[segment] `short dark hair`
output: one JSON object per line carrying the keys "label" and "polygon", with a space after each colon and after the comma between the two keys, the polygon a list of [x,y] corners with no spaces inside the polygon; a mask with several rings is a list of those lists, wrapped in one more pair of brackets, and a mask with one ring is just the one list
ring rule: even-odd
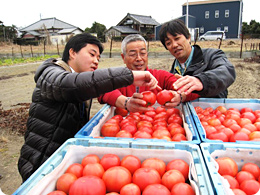
{"label": "short dark hair", "polygon": [[67,43],[63,52],[63,55],[62,60],[67,63],[69,59],[69,51],[71,48],[76,52],[78,52],[84,47],[88,44],[93,44],[98,46],[100,54],[103,52],[103,46],[101,42],[94,36],[88,33],[81,33],[83,34],[78,34],[69,39],[69,40]]}
{"label": "short dark hair", "polygon": [[177,36],[177,34],[181,34],[185,36],[187,40],[189,37],[190,39],[190,34],[188,29],[185,25],[183,21],[179,19],[174,19],[176,20],[172,20],[163,24],[159,32],[159,35],[161,43],[163,44],[166,49],[167,49],[165,43],[166,38],[167,40],[167,33],[171,34],[173,36]]}

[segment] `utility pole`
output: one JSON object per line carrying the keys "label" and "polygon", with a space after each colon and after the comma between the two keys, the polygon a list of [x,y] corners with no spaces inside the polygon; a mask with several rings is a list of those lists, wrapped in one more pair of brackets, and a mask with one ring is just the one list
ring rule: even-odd
{"label": "utility pole", "polygon": [[188,15],[189,17],[188,8],[188,0],[187,0],[186,7],[186,24],[187,28],[189,28],[188,21]]}

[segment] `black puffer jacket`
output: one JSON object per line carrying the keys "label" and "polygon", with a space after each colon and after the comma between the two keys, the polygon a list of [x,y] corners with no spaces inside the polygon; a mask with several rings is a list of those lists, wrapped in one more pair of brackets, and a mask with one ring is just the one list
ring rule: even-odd
{"label": "black puffer jacket", "polygon": [[[202,97],[211,98],[227,98],[228,92],[227,88],[235,81],[236,75],[235,69],[234,67],[227,58],[225,54],[222,50],[209,48],[205,49],[201,49],[198,45],[194,45],[194,52],[191,64],[188,67],[184,75],[188,75],[196,77],[202,82],[203,86],[203,90],[198,92],[192,92],[198,94]],[[171,73],[178,73],[174,69],[175,60],[172,66]]]}
{"label": "black puffer jacket", "polygon": [[[84,108],[83,103],[87,100],[101,95],[112,90],[132,84],[133,80],[133,74],[129,69],[124,67],[104,69],[97,70],[93,72],[72,73],[57,65],[57,60],[53,59],[49,59],[42,64],[38,69],[34,77],[36,84],[32,97],[32,101],[29,112],[29,117],[27,123],[27,130],[25,134],[25,142],[21,149],[21,151],[18,166],[19,171],[24,181],[60,146],[68,139],[73,137],[88,120],[88,114]],[[63,62],[67,67],[69,66]]]}

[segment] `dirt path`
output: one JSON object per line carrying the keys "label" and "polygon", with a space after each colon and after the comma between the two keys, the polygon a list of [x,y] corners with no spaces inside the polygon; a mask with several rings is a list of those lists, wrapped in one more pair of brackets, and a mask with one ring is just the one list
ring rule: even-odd
{"label": "dirt path", "polygon": [[[18,65],[7,67],[0,67],[0,100],[3,108],[0,112],[6,111],[10,116],[10,109],[12,115],[18,114],[16,109],[20,107],[25,108],[26,114],[28,110],[28,106],[31,101],[31,95],[34,89],[35,85],[33,78],[34,77],[34,73],[40,63],[33,63],[35,64]],[[0,166],[0,187],[5,194],[13,194],[20,185],[22,181],[17,169],[17,162],[19,155],[20,149],[23,143],[23,136],[17,134],[17,128],[19,131],[19,126],[7,127],[3,125],[0,130],[0,157],[1,161]],[[246,63],[240,59],[230,59],[236,68],[237,78],[234,84],[229,89],[229,98],[252,98],[250,99],[260,98],[260,78],[259,80],[260,67],[260,63]],[[152,68],[159,68],[169,70],[173,59],[171,58],[151,58],[148,65]],[[114,58],[112,59],[102,59],[98,68],[103,68],[115,66],[123,66],[121,58]],[[94,101],[91,114],[92,116],[104,105],[100,105],[95,99]],[[0,120],[0,124],[6,123],[16,119],[2,117]],[[25,118],[22,121],[25,125]],[[25,127],[20,126],[20,130]],[[4,121],[5,119],[10,121]],[[29,104],[22,104],[27,103]]]}

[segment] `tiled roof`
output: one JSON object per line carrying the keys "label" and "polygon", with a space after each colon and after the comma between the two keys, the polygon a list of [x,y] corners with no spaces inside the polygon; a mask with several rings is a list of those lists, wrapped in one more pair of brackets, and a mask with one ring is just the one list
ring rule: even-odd
{"label": "tiled roof", "polygon": [[131,19],[139,23],[140,24],[152,25],[156,26],[161,24],[159,23],[150,16],[147,16],[132,14],[129,13],[116,25],[119,26],[123,24],[123,22],[125,22],[127,18]]}
{"label": "tiled roof", "polygon": [[78,28],[65,28],[67,29],[63,29],[58,32],[58,34],[65,34],[63,33],[67,34],[65,33],[71,33],[77,29]]}
{"label": "tiled roof", "polygon": [[77,27],[62,21],[57,19],[55,17],[53,18],[42,19],[22,29],[19,30],[22,31],[29,31],[42,29],[45,24],[46,29],[52,29],[52,28],[56,29],[73,28],[77,28]]}
{"label": "tiled roof", "polygon": [[140,32],[136,30],[129,27],[123,26],[115,26],[111,27],[118,31],[122,33],[138,33],[139,35]]}
{"label": "tiled roof", "polygon": [[156,25],[156,26],[160,24],[161,23],[159,23],[150,16],[146,16],[131,14],[128,15],[133,18],[133,19],[137,21],[141,24]]}

